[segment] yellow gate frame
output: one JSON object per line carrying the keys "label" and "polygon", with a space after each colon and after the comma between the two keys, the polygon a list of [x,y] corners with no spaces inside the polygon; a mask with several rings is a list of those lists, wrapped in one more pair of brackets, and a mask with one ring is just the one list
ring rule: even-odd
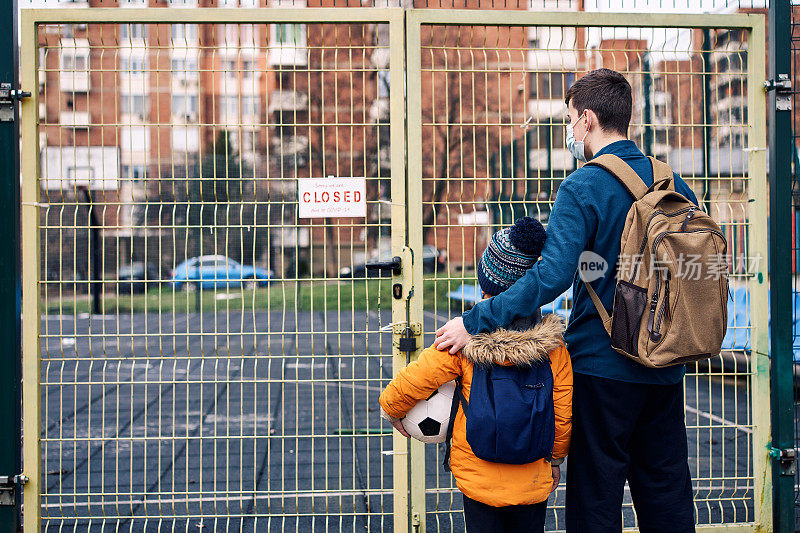
{"label": "yellow gate frame", "polygon": [[[419,355],[419,349],[408,356],[396,348],[405,323],[412,326],[418,340],[422,334],[422,238],[421,53],[421,25],[569,26],[719,28],[740,28],[749,32],[748,93],[749,169],[751,202],[749,257],[766,257],[767,227],[766,151],[766,120],[766,104],[763,91],[765,75],[765,16],[752,14],[718,15],[497,11],[372,8],[193,9],[187,10],[150,9],[82,8],[74,9],[22,9],[21,14],[21,88],[31,90],[32,97],[22,101],[22,154],[21,169],[23,297],[23,389],[24,473],[29,479],[24,491],[24,528],[29,531],[40,531],[41,458],[40,453],[40,298],[38,90],[38,54],[37,27],[44,23],[387,23],[390,28],[390,74],[392,87],[407,87],[407,100],[400,90],[390,94],[392,230],[392,252],[403,257],[406,267],[394,280],[415,288],[404,300],[393,300],[392,316],[394,324],[393,357],[395,371]],[[767,274],[764,261],[758,263],[751,288],[753,381],[752,414],[755,523],[700,527],[698,531],[771,531],[772,525],[771,464],[766,448],[770,441]],[[394,531],[425,531],[425,488],[424,445],[416,441],[409,441],[394,432]]]}

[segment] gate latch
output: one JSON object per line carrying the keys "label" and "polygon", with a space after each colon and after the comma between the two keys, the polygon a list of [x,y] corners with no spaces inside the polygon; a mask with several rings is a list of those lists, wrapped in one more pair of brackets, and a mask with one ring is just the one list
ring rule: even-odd
{"label": "gate latch", "polygon": [[28,481],[28,477],[23,474],[19,474],[14,476],[0,476],[0,506],[14,506],[16,501],[15,494],[19,486],[26,484]]}
{"label": "gate latch", "polygon": [[12,84],[7,82],[0,82],[0,122],[14,122],[14,115],[15,105],[20,99],[30,97],[32,93],[28,92],[18,91],[12,89]]}
{"label": "gate latch", "polygon": [[769,454],[773,459],[778,459],[780,466],[781,475],[794,476],[796,472],[796,450],[793,448],[781,449],[770,447]]}
{"label": "gate latch", "polygon": [[391,271],[395,275],[399,275],[401,272],[401,268],[402,262],[401,257],[395,256],[389,261],[382,261],[366,263],[365,267],[367,271],[372,270],[386,271],[387,270]]}
{"label": "gate latch", "polygon": [[776,93],[776,109],[780,111],[788,111],[792,109],[792,103],[791,99],[792,93],[792,85],[791,80],[788,74],[779,74],[777,80],[774,79],[766,81],[764,85],[767,92],[774,90]]}

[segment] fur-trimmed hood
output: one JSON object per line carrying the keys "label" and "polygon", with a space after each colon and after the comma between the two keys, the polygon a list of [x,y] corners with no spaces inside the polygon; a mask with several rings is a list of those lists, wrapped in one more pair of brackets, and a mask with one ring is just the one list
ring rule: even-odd
{"label": "fur-trimmed hood", "polygon": [[462,351],[462,356],[475,364],[483,365],[500,364],[508,364],[518,366],[529,366],[549,360],[549,353],[563,344],[564,322],[563,318],[554,314],[548,314],[531,329],[516,330],[499,329],[493,332],[475,335]]}

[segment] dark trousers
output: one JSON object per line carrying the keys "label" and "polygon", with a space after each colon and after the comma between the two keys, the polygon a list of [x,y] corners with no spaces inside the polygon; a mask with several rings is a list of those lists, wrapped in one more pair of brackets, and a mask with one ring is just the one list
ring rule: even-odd
{"label": "dark trousers", "polygon": [[463,495],[463,506],[467,533],[506,533],[529,532],[543,532],[544,528],[547,505],[547,500],[537,504],[494,507],[482,503]]}
{"label": "dark trousers", "polygon": [[682,384],[668,385],[635,384],[575,373],[573,395],[573,429],[566,475],[566,532],[571,533],[619,533],[622,529],[621,510],[625,481],[627,477],[638,520],[639,530],[643,533],[677,533],[694,532],[694,512],[685,423]]}

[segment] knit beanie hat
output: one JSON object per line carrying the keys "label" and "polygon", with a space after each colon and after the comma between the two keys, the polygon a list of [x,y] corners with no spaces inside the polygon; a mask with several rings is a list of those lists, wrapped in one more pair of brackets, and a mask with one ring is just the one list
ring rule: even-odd
{"label": "knit beanie hat", "polygon": [[546,237],[545,229],[538,220],[527,216],[517,220],[512,227],[503,229],[495,233],[492,237],[478,264],[477,275],[481,289],[486,295],[494,296],[506,290],[524,275],[526,271],[534,265],[541,253]]}

